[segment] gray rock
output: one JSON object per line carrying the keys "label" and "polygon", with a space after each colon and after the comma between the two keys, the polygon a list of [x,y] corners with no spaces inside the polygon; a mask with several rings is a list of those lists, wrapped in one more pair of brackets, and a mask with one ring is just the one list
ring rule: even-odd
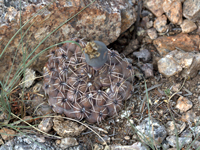
{"label": "gray rock", "polygon": [[68,138],[61,139],[61,143],[60,146],[63,150],[64,149],[74,146],[78,145],[78,143],[76,139],[77,138],[66,137]]}
{"label": "gray rock", "polygon": [[16,137],[13,139],[9,141],[0,147],[0,150],[55,150],[57,149],[56,146],[49,141],[45,141],[44,138],[45,137],[39,137],[35,135],[22,135],[24,136],[20,136]]}
{"label": "gray rock", "polygon": [[137,142],[132,145],[127,146],[117,145],[111,145],[111,150],[147,150],[149,149],[141,144],[143,143]]}
{"label": "gray rock", "polygon": [[[180,148],[184,147],[186,145],[190,144],[192,142],[192,138],[188,137],[178,137],[179,147]],[[173,147],[177,147],[177,145],[176,136],[169,136],[165,139],[169,142],[169,146],[170,145]]]}
{"label": "gray rock", "polygon": [[43,118],[39,125],[38,126],[39,129],[45,132],[48,132],[52,129],[53,125],[53,118]]}
{"label": "gray rock", "polygon": [[183,16],[187,18],[187,19],[196,20],[200,18],[200,1],[198,0],[185,0],[184,4],[183,5]]}
{"label": "gray rock", "polygon": [[146,143],[151,142],[151,138],[154,139],[156,144],[161,144],[162,142],[165,138],[167,134],[167,132],[165,126],[163,125],[158,121],[152,118],[145,118],[140,125],[136,126],[136,129],[139,131],[137,132],[140,138],[140,140]]}
{"label": "gray rock", "polygon": [[166,24],[167,24],[167,17],[164,15],[163,15],[159,17],[154,21],[154,27],[157,31],[162,33],[167,31],[168,27]]}

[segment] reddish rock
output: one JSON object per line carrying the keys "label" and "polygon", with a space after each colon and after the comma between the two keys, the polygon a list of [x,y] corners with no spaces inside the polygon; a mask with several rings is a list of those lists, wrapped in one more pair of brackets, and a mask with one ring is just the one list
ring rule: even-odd
{"label": "reddish rock", "polygon": [[[54,44],[76,37],[84,38],[86,40],[98,40],[103,42],[107,45],[112,42],[116,40],[120,34],[130,27],[135,21],[136,13],[132,3],[127,0],[116,0],[106,1],[106,3],[96,1],[91,5],[57,30],[53,33],[34,51],[35,47],[49,34],[61,24],[81,10],[87,5],[89,4],[89,1],[85,1],[83,2],[79,0],[73,1],[68,1],[60,0],[55,3],[49,4],[49,6],[45,8],[45,7],[50,0],[46,0],[42,6],[41,3],[35,5],[33,4],[23,8],[21,20],[22,20],[22,25],[27,23],[21,31],[22,35],[27,31],[27,32],[23,38],[23,43],[19,46],[21,38],[21,34],[18,34],[12,41],[7,48],[3,55],[0,59],[0,80],[2,81],[5,75],[14,63],[11,74],[10,79],[14,76],[22,60],[22,44],[25,51],[26,49],[26,58],[29,54],[30,56],[29,60],[37,54],[46,48]],[[0,54],[1,54],[7,43],[20,27],[20,12],[14,9],[10,8],[5,16],[5,20],[1,21],[7,25],[0,25]],[[49,53],[46,51],[38,58],[31,64],[30,68],[37,70],[41,72],[47,59],[46,55]],[[29,22],[26,22],[43,8],[44,9]],[[18,52],[17,49],[18,45],[19,47]],[[28,30],[28,26],[30,29]]]}
{"label": "reddish rock", "polygon": [[181,49],[187,52],[194,51],[199,51],[200,40],[199,35],[194,35],[182,34],[183,33],[173,36],[166,36],[160,37],[153,41],[153,43],[157,49],[160,54],[160,55],[164,56],[165,55],[169,52],[175,50],[177,48]]}
{"label": "reddish rock", "polygon": [[200,19],[200,1],[198,0],[185,0],[184,4],[183,5],[183,16],[187,18],[188,19],[195,20]]}
{"label": "reddish rock", "polygon": [[165,0],[163,4],[163,9],[168,18],[172,23],[177,24],[181,24],[182,22],[182,4],[180,0]]}
{"label": "reddish rock", "polygon": [[144,6],[148,9],[157,17],[161,16],[164,12],[162,6],[162,5],[164,1],[165,0],[144,0]]}

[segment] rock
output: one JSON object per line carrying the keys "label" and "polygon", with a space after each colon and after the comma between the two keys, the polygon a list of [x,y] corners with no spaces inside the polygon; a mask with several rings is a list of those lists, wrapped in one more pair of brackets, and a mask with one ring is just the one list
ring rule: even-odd
{"label": "rock", "polygon": [[48,132],[52,129],[53,125],[53,118],[43,118],[39,125],[38,126],[39,129],[47,133]]}
{"label": "rock", "polygon": [[182,72],[182,67],[174,60],[173,56],[172,56],[169,54],[167,55],[163,58],[161,58],[158,62],[158,69],[160,73],[167,77],[169,77],[179,73],[181,70]]}
{"label": "rock", "polygon": [[[83,38],[86,40],[98,40],[103,42],[107,45],[111,43],[117,39],[121,33],[128,29],[136,20],[136,14],[135,9],[133,6],[134,4],[128,0],[116,0],[108,1],[105,3],[96,1],[84,11],[80,13],[75,17],[61,27],[56,31],[50,35],[51,32],[62,23],[74,15],[85,7],[85,6],[91,2],[87,1],[81,2],[80,0],[74,1],[61,1],[61,0],[51,4],[48,2],[51,0],[48,0],[43,3],[39,3],[26,6],[28,7],[23,7],[22,16],[22,25],[26,22],[28,23],[21,29],[23,35],[31,24],[34,22],[34,25],[31,26],[27,34],[23,37],[23,46],[29,48],[26,52],[26,56],[30,55],[30,58],[26,61],[29,61],[40,52],[46,48],[56,43],[63,41],[70,40],[71,38],[78,37]],[[11,73],[10,80],[12,79],[18,68],[22,60],[23,56],[22,47],[20,44],[21,35],[19,33],[12,41],[7,48],[0,60],[1,61],[0,68],[0,78],[1,82],[7,72],[11,67],[14,59],[14,66]],[[13,15],[8,14],[9,12],[6,15],[9,21],[5,20],[1,22],[5,22],[6,26],[0,26],[0,32],[2,33],[0,37],[0,42],[2,43],[0,47],[0,54],[1,54],[7,43],[20,27],[20,11],[16,11],[12,10]],[[42,72],[44,65],[48,58],[44,56],[46,56],[48,52],[46,51],[32,63],[29,67],[40,72]],[[29,22],[26,21],[35,15],[37,15]],[[49,35],[48,39],[42,41],[45,36]],[[43,8],[45,9],[38,14],[39,15],[35,14]],[[14,54],[18,46],[20,45],[16,55]],[[34,52],[34,48],[38,45],[38,47]],[[49,5],[48,7],[44,8],[48,3]],[[41,45],[37,44],[41,43]]]}
{"label": "rock", "polygon": [[191,110],[187,112],[182,114],[181,120],[184,122],[189,122],[189,123],[197,121],[198,119],[196,115],[193,110]]}
{"label": "rock", "polygon": [[151,52],[150,54],[149,50],[145,49],[140,49],[140,51],[138,52],[133,52],[133,55],[137,57],[139,61],[140,59],[144,62],[148,62],[151,58]]}
{"label": "rock", "polygon": [[185,19],[181,25],[180,24],[182,31],[182,33],[188,33],[193,31],[197,29],[197,28],[196,24],[192,21],[191,20]]}
{"label": "rock", "polygon": [[120,119],[124,119],[126,117],[127,118],[131,115],[131,111],[129,110],[122,110],[121,113],[120,117],[122,118]]}
{"label": "rock", "polygon": [[139,68],[144,72],[145,78],[147,78],[154,77],[153,70],[153,65],[150,63],[146,63],[144,64]]}
{"label": "rock", "polygon": [[163,9],[169,20],[174,24],[181,24],[182,22],[182,4],[180,0],[165,0],[163,4]]}
{"label": "rock", "polygon": [[93,150],[104,150],[104,147],[102,145],[95,143],[93,146]]}
{"label": "rock", "polygon": [[44,150],[42,149],[49,150],[53,150],[57,149],[57,146],[51,141],[45,140],[45,138],[44,137],[40,137],[35,135],[26,135],[28,134],[21,136],[17,136],[0,147],[0,150],[17,150],[15,149],[24,150]]}
{"label": "rock", "polygon": [[33,118],[32,116],[26,116],[22,119],[25,121],[29,123],[32,123],[34,119]]}
{"label": "rock", "polygon": [[158,62],[158,66],[159,72],[166,76],[167,77],[173,76],[173,75],[177,74],[183,70],[181,69],[187,68],[187,69],[191,67],[192,63],[193,63],[194,57],[192,53],[188,53],[181,51],[175,50],[171,52],[164,57],[159,60]]}
{"label": "rock", "polygon": [[12,139],[15,135],[17,133],[13,130],[3,127],[0,131],[1,136],[3,139],[4,140],[9,140]]}
{"label": "rock", "polygon": [[53,121],[54,125],[53,128],[57,133],[59,135],[63,137],[72,136],[77,136],[86,129],[86,127],[82,125],[79,125],[78,123],[68,120],[65,121],[64,119],[60,118],[54,118]]}
{"label": "rock", "polygon": [[172,121],[168,121],[166,124],[166,129],[169,135],[175,135],[176,133],[176,129],[178,134],[180,133],[185,129],[186,125],[184,122],[183,125],[177,123],[173,124],[175,123]]}
{"label": "rock", "polygon": [[144,6],[148,9],[157,17],[161,16],[164,12],[162,6],[162,5],[164,1],[165,0],[144,0]]}
{"label": "rock", "polygon": [[35,71],[31,69],[27,68],[25,71],[25,76],[22,80],[21,83],[22,81],[21,86],[22,88],[23,86],[27,88],[29,88],[33,83],[35,79],[36,75],[35,76]]}
{"label": "rock", "polygon": [[166,31],[168,28],[167,24],[166,26],[167,22],[167,17],[164,15],[161,16],[155,19],[154,23],[154,27],[157,31],[163,33],[161,32],[166,32]]}
{"label": "rock", "polygon": [[167,134],[167,132],[165,126],[164,126],[158,121],[152,118],[146,118],[137,126],[136,127],[137,131],[138,130],[137,134],[138,132],[139,137],[143,137],[139,139],[145,143],[147,143],[151,141],[150,137],[151,139],[152,137],[155,141],[155,144],[158,145],[162,143],[162,142],[165,138]]}
{"label": "rock", "polygon": [[149,150],[144,146],[143,146],[141,142],[138,142],[134,143],[135,144],[129,146],[115,145],[111,145],[111,150]]}
{"label": "rock", "polygon": [[122,53],[126,56],[128,55],[139,48],[139,42],[136,38],[135,40],[131,40],[124,50],[123,51]]}
{"label": "rock", "polygon": [[193,21],[199,19],[200,17],[200,1],[198,0],[185,0],[185,2],[183,4],[183,15],[185,18],[193,20]]}
{"label": "rock", "polygon": [[[191,141],[192,143],[192,138],[188,137],[178,137],[179,147],[180,148],[184,147],[186,145],[190,144]],[[176,136],[168,136],[166,139],[172,147],[176,147],[177,145],[177,143]]]}
{"label": "rock", "polygon": [[152,39],[153,40],[157,38],[158,37],[157,32],[155,28],[150,28],[152,29],[148,29],[147,32],[147,33],[151,40]]}
{"label": "rock", "polygon": [[181,84],[179,83],[176,84],[172,86],[172,91],[174,92],[178,92],[179,88],[180,90]]}
{"label": "rock", "polygon": [[200,141],[197,140],[193,142],[195,143],[192,145],[193,149],[198,149],[200,146]]}
{"label": "rock", "polygon": [[200,54],[198,53],[199,54],[194,54],[194,59],[191,66],[188,68],[186,68],[182,71],[181,76],[186,77],[194,78],[198,73],[200,66]]}
{"label": "rock", "polygon": [[178,100],[177,101],[176,109],[177,107],[180,111],[180,113],[186,112],[187,110],[191,109],[193,105],[191,101],[190,101],[185,97],[180,96]]}
{"label": "rock", "polygon": [[175,50],[177,48],[178,48],[187,52],[194,51],[199,51],[200,43],[199,35],[191,35],[180,33],[182,34],[180,34],[173,36],[163,36],[156,39],[153,42],[154,45],[158,51],[160,55],[164,56],[165,55],[169,52]]}
{"label": "rock", "polygon": [[60,147],[63,149],[64,149],[74,146],[78,145],[78,143],[76,139],[77,138],[66,137],[68,138],[61,139]]}

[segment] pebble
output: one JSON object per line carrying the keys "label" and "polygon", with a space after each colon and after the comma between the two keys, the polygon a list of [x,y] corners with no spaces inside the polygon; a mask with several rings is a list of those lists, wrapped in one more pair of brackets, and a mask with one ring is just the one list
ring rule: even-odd
{"label": "pebble", "polygon": [[149,150],[144,146],[143,145],[141,142],[137,142],[132,145],[125,146],[119,145],[111,145],[111,150]]}
{"label": "pebble", "polygon": [[33,118],[32,116],[26,116],[22,119],[29,123],[32,123],[34,119]]}
{"label": "pebble", "polygon": [[162,15],[164,12],[162,7],[164,0],[144,0],[144,6],[151,11],[154,15],[158,17]]}
{"label": "pebble", "polygon": [[181,95],[177,101],[176,109],[177,107],[180,111],[180,113],[186,112],[187,111],[193,107],[193,106],[192,102],[188,100],[188,98],[182,96]]}
{"label": "pebble", "polygon": [[39,125],[38,126],[39,129],[47,133],[48,132],[52,129],[53,125],[53,118],[43,118]]}
{"label": "pebble", "polygon": [[162,6],[163,6],[163,9],[169,20],[174,24],[179,24],[179,26],[182,22],[182,2],[181,4],[180,0],[165,0]]}
{"label": "pebble", "polygon": [[190,122],[188,123],[195,122],[198,118],[196,116],[196,115],[193,110],[191,110],[187,112],[182,114],[181,119],[183,122]]}
{"label": "pebble", "polygon": [[72,136],[77,136],[81,134],[86,128],[85,126],[81,125],[80,125],[77,123],[69,120],[65,120],[61,118],[54,118],[53,121],[53,128],[57,133],[59,135],[63,137]]}
{"label": "pebble", "polygon": [[95,143],[93,146],[93,150],[104,150],[104,147],[102,145]]}
{"label": "pebble", "polygon": [[166,24],[167,24],[167,17],[164,15],[161,16],[155,19],[154,23],[154,27],[157,31],[162,33],[167,31],[168,27]]}
{"label": "pebble", "polygon": [[185,0],[185,2],[183,4],[183,16],[188,19],[193,20],[199,19],[200,17],[200,1],[198,0]]}
{"label": "pebble", "polygon": [[181,25],[180,24],[182,31],[182,33],[189,33],[197,29],[197,25],[192,21],[187,19],[185,19]]}
{"label": "pebble", "polygon": [[[179,147],[180,148],[184,147],[186,145],[190,144],[192,142],[192,138],[188,137],[178,137]],[[175,148],[177,145],[177,143],[176,136],[172,135],[174,136],[169,136],[165,139],[169,142],[169,145]]]}
{"label": "pebble", "polygon": [[144,62],[148,62],[151,58],[151,52],[150,54],[149,50],[145,49],[140,49],[140,51],[138,52],[133,52],[133,55],[137,57],[138,59],[139,60],[140,60]]}
{"label": "pebble", "polygon": [[159,60],[158,63],[158,68],[159,72],[167,77],[169,77],[177,74],[183,70],[183,68],[190,68],[191,64],[192,65],[194,57],[191,53],[187,53],[182,51],[175,50],[169,53],[164,57]]}
{"label": "pebble", "polygon": [[131,111],[129,110],[122,110],[121,116],[120,114],[121,119],[124,119],[126,117],[127,118],[131,115]]}
{"label": "pebble", "polygon": [[125,136],[124,139],[126,140],[130,140],[130,136]]}
{"label": "pebble", "polygon": [[66,138],[61,139],[60,147],[63,149],[64,149],[74,146],[78,145],[78,143],[76,139],[77,138],[68,137]]}
{"label": "pebble", "polygon": [[177,130],[177,133],[180,133],[185,129],[186,125],[184,122],[182,125],[177,123],[173,124],[175,123],[172,121],[168,121],[166,124],[166,129],[169,135],[175,135],[176,134],[175,130]]}
{"label": "pebble", "polygon": [[24,87],[29,88],[33,83],[35,79],[36,75],[35,76],[35,71],[31,69],[27,68],[25,71],[25,76],[22,80],[21,82],[25,84],[22,84],[21,85],[22,88],[23,86],[24,85]]}
{"label": "pebble", "polygon": [[143,72],[144,72],[145,78],[155,77],[154,76],[153,71],[153,65],[150,63],[146,63],[144,64],[140,67]]}
{"label": "pebble", "polygon": [[134,51],[138,49],[139,45],[139,42],[136,38],[135,40],[131,40],[128,45],[128,47],[127,45],[123,51],[123,54],[126,56],[130,54]]}
{"label": "pebble", "polygon": [[167,135],[167,132],[165,126],[163,125],[158,121],[152,118],[146,118],[137,126],[136,127],[137,131],[138,129],[138,133],[139,137],[143,137],[139,139],[145,143],[150,142],[151,142],[150,139],[151,138],[149,137],[154,138],[156,144],[161,144],[163,140],[164,140]]}
{"label": "pebble", "polygon": [[157,32],[155,28],[150,28],[152,29],[148,29],[147,32],[147,33],[151,40],[152,39],[153,40],[157,38],[158,37]]}
{"label": "pebble", "polygon": [[3,127],[0,131],[1,136],[3,139],[4,140],[9,140],[12,139],[15,135],[17,133],[13,130]]}

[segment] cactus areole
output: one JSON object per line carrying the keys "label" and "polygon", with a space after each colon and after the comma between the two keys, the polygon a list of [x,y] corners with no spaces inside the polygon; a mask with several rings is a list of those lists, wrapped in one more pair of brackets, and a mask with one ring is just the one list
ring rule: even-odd
{"label": "cactus areole", "polygon": [[99,41],[94,41],[86,43],[78,38],[72,39],[77,42],[81,45],[82,49],[74,43],[66,43],[61,46],[50,51],[49,58],[48,62],[45,65],[43,71],[44,76],[43,87],[45,93],[48,97],[48,101],[52,108],[56,113],[64,114],[68,117],[80,120],[85,119],[91,123],[99,123],[103,121],[107,116],[111,117],[118,114],[119,110],[123,108],[124,101],[130,98],[133,92],[133,87],[134,73],[132,65],[126,61],[126,58],[122,59],[117,51],[108,49],[105,44]]}

